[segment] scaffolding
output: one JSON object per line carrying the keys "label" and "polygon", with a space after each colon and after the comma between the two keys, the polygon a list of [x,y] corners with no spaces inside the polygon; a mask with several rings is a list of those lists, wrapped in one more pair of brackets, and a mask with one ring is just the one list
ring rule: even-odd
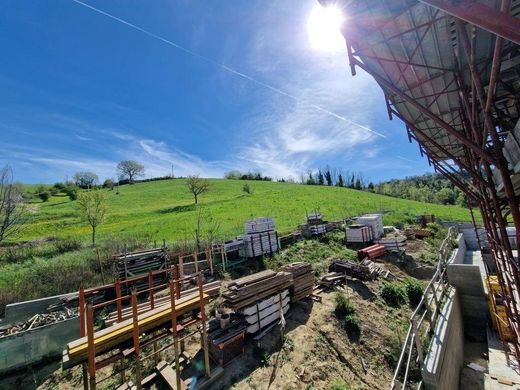
{"label": "scaffolding", "polygon": [[342,9],[347,19],[342,28],[352,76],[359,68],[371,75],[383,90],[389,119],[398,118],[404,123],[409,141],[418,143],[421,155],[425,155],[435,170],[446,177],[465,194],[470,207],[475,228],[477,224],[473,215],[473,208],[479,208],[490,248],[480,246],[481,252],[492,254],[492,262],[486,266],[487,276],[496,276],[498,286],[496,292],[504,306],[511,342],[503,344],[520,360],[520,320],[519,316],[520,268],[517,255],[513,250],[507,231],[509,221],[515,229],[516,244],[520,242],[520,170],[517,163],[520,156],[520,145],[516,142],[520,129],[520,0],[508,0],[450,1],[446,0],[319,0],[325,5],[330,3]]}
{"label": "scaffolding", "polygon": [[[211,375],[205,307],[209,297],[204,291],[201,272],[197,273],[197,291],[181,297],[181,285],[185,278],[178,277],[178,269],[174,268],[174,275],[166,284],[149,287],[138,292],[134,289],[130,294],[118,296],[114,299],[95,304],[91,302],[85,303],[85,299],[92,291],[80,292],[80,316],[81,320],[80,333],[81,338],[68,344],[63,357],[63,368],[70,368],[81,364],[83,368],[84,389],[96,389],[97,385],[120,373],[122,385],[128,381],[129,362],[133,362],[135,372],[132,384],[127,386],[141,389],[144,383],[150,382],[158,374],[153,374],[143,379],[142,374],[143,361],[153,358],[160,374],[164,377],[169,378],[163,372],[165,368],[171,370],[171,366],[163,362],[158,363],[159,353],[173,347],[174,351],[173,371],[169,377],[171,387],[179,389],[187,387],[181,377],[181,365],[185,339],[201,334],[201,346],[204,356],[204,372],[207,378]],[[95,318],[94,313],[115,305],[120,310],[126,301],[130,302],[131,314],[122,319],[122,311],[118,311],[119,321],[104,329],[95,331]],[[154,307],[153,298],[154,292],[168,288],[169,304]],[[119,370],[99,379],[96,371],[113,363],[119,363]],[[149,303],[150,307],[140,311],[138,301],[140,295],[149,295],[151,299]],[[159,342],[167,338],[172,340],[165,345],[159,346]],[[146,347],[152,347],[152,352],[144,353]],[[103,288],[118,288],[114,286],[103,286]],[[197,328],[190,333],[188,328]]]}

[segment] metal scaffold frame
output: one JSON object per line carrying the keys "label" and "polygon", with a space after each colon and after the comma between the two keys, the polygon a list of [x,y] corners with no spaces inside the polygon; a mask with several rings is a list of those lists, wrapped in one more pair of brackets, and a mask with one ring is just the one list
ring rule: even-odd
{"label": "metal scaffold frame", "polygon": [[383,90],[389,118],[397,117],[404,122],[409,140],[417,142],[422,155],[426,155],[433,168],[446,177],[466,195],[470,207],[479,207],[489,249],[479,240],[482,252],[490,252],[494,264],[485,271],[497,276],[507,316],[507,325],[512,335],[511,343],[505,343],[520,362],[520,319],[519,314],[520,266],[509,241],[507,230],[509,222],[516,228],[516,242],[520,244],[520,213],[518,181],[513,180],[518,173],[504,154],[504,143],[508,136],[514,136],[515,126],[520,129],[520,0],[508,0],[451,1],[445,0],[319,0],[324,5],[332,4],[342,9],[346,17],[342,32],[345,38],[349,65],[353,76],[358,67],[372,76]]}

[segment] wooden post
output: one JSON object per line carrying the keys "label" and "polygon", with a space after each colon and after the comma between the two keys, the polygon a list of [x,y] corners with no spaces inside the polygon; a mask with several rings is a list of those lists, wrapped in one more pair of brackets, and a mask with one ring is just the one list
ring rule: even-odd
{"label": "wooden post", "polygon": [[86,319],[85,318],[85,312],[86,308],[85,307],[85,303],[84,288],[80,286],[79,295],[79,305],[78,312],[79,310],[80,331],[80,337],[84,337],[86,335],[85,324]]}
{"label": "wooden post", "polygon": [[139,326],[138,322],[137,301],[137,295],[135,289],[134,289],[131,294],[132,311],[133,329],[133,342],[134,346],[135,366],[135,376],[137,389],[140,390],[142,386],[141,384],[142,380],[141,373],[140,348],[139,339]]}
{"label": "wooden post", "polygon": [[179,270],[179,276],[184,274],[183,261],[183,257],[181,256],[179,256],[179,262],[178,266]]}
{"label": "wooden post", "polygon": [[176,299],[180,299],[181,295],[181,291],[179,277],[179,271],[178,266],[175,266],[174,271],[175,290],[175,297]]}
{"label": "wooden post", "polygon": [[87,332],[88,354],[88,362],[89,384],[89,388],[92,390],[96,390],[96,366],[95,355],[94,332],[94,312],[93,307],[90,302],[87,306]]}
{"label": "wooden post", "polygon": [[117,310],[118,322],[121,322],[122,320],[122,314],[121,287],[120,278],[116,279],[115,286],[117,302],[116,301]]}
{"label": "wooden post", "polygon": [[202,276],[199,272],[198,278],[198,282],[200,305],[200,310],[202,326],[202,334],[203,344],[202,346],[204,350],[205,366],[206,376],[210,376],[211,369],[210,368],[209,353],[207,332],[206,325],[206,320],[205,307],[203,287],[202,280]]}
{"label": "wooden post", "polygon": [[87,363],[85,362],[83,363],[82,364],[82,368],[83,386],[84,390],[89,390],[88,372]]}
{"label": "wooden post", "polygon": [[102,263],[100,257],[99,248],[96,248],[97,256],[98,263],[100,268],[100,272],[103,286],[105,284],[105,280],[104,275]]}
{"label": "wooden post", "polygon": [[206,255],[208,263],[208,265],[210,269],[210,274],[213,275],[213,250],[207,249],[206,251]]}
{"label": "wooden post", "polygon": [[220,253],[221,251],[221,256],[223,271],[226,272],[226,258],[223,244],[221,247]]}
{"label": "wooden post", "polygon": [[175,360],[176,382],[177,390],[181,390],[180,365],[180,361],[179,363],[180,358],[178,338],[177,329],[177,316],[175,307],[176,305],[174,293],[174,282],[170,281],[169,288],[170,286],[170,291],[171,315],[172,328],[174,347],[175,356]]}
{"label": "wooden post", "polygon": [[415,340],[418,357],[419,362],[420,366],[422,366],[424,361],[422,347],[420,334],[417,325],[417,321],[414,317],[411,320],[412,331],[415,337]]}
{"label": "wooden post", "polygon": [[149,293],[150,305],[150,309],[153,310],[154,308],[154,293],[153,286],[154,288],[153,279],[153,275],[151,271],[148,274],[148,283]]}
{"label": "wooden post", "polygon": [[196,251],[193,256],[194,257],[195,265],[195,273],[199,273],[198,258],[198,254]]}

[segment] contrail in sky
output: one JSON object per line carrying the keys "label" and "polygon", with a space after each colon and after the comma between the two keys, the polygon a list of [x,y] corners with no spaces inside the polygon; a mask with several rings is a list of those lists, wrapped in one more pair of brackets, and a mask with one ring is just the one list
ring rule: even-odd
{"label": "contrail in sky", "polygon": [[306,102],[293,95],[288,93],[273,86],[260,81],[254,78],[200,54],[186,48],[174,42],[153,33],[138,26],[79,0],[71,0],[74,2],[89,9],[143,33],[148,36],[174,47],[192,56],[200,59],[237,76],[248,80],[258,85],[271,90],[277,93],[285,96],[295,101],[307,104],[317,110],[334,117],[347,123],[349,123],[383,138],[386,138],[386,136],[367,127],[352,121],[342,116],[315,104]]}

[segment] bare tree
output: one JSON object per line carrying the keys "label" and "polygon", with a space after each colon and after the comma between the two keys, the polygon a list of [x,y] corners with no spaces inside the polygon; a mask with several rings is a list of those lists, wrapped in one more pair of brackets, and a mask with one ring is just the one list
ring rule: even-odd
{"label": "bare tree", "polygon": [[24,225],[27,219],[27,211],[24,203],[20,186],[13,183],[13,178],[12,171],[9,166],[6,166],[0,170],[0,242],[4,241],[7,238],[20,232]]}
{"label": "bare tree", "polygon": [[191,176],[188,176],[186,180],[186,184],[188,188],[188,189],[194,196],[195,204],[199,203],[198,202],[198,195],[209,191],[209,181],[206,179],[200,178],[199,175],[195,175]]}
{"label": "bare tree", "polygon": [[117,166],[118,175],[121,181],[123,179],[127,179],[132,183],[136,177],[140,177],[144,175],[145,170],[144,166],[136,161],[132,160],[124,160],[119,162]]}
{"label": "bare tree", "polygon": [[88,222],[92,229],[92,245],[95,246],[96,233],[96,229],[104,220],[107,208],[105,204],[105,194],[100,190],[93,190],[80,193],[77,200],[79,208],[83,218]]}

